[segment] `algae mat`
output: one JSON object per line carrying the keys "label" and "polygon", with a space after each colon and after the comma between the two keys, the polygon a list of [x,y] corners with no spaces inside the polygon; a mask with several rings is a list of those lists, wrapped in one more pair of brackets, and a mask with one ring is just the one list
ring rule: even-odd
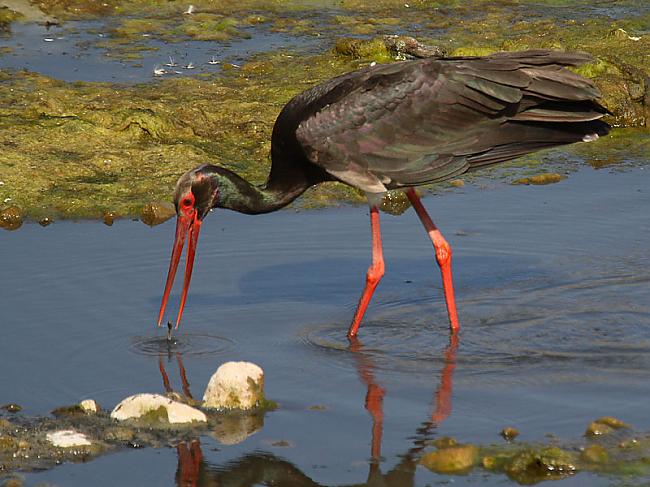
{"label": "algae mat", "polygon": [[[484,54],[504,49],[550,48],[586,50],[598,59],[579,71],[593,78],[603,93],[605,105],[614,113],[609,122],[619,127],[646,127],[649,112],[648,69],[650,7],[644,2],[615,2],[607,8],[584,2],[420,2],[380,2],[376,4],[348,1],[338,5],[325,2],[253,2],[195,3],[190,14],[187,6],[168,2],[110,2],[59,1],[39,3],[42,10],[69,29],[82,19],[105,24],[87,44],[126,63],[138,63],[154,37],[158,48],[184,42],[206,43],[216,49],[238,39],[276,33],[295,38],[295,46],[255,54],[236,64],[231,58],[203,60],[220,64],[217,72],[182,70],[180,75],[163,76],[148,83],[130,85],[93,82],[65,82],[33,72],[0,69],[0,205],[30,219],[139,217],[145,204],[169,204],[171,190],[180,173],[203,162],[220,163],[261,184],[268,170],[271,127],[281,108],[293,95],[325,79],[368,64],[404,58],[404,54],[390,49],[381,35],[407,33],[449,55]],[[573,148],[530,157],[507,165],[508,171],[487,171],[483,177],[511,182],[522,178],[517,166],[531,167],[541,161],[574,161],[568,171],[590,160],[583,155],[587,149]],[[310,206],[362,200],[352,189],[333,183],[309,191],[299,204]],[[600,141],[595,152],[606,153],[611,145],[630,148],[632,153],[642,154],[648,147],[644,130],[614,135],[610,141]],[[21,14],[3,16],[8,39]],[[181,68],[161,67],[167,73]]]}

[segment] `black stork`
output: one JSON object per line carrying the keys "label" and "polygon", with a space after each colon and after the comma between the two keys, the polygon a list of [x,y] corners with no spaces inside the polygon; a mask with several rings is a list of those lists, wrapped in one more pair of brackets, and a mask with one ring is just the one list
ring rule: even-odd
{"label": "black stork", "polygon": [[538,150],[581,141],[588,142],[608,133],[609,125],[599,119],[609,112],[595,100],[601,95],[591,81],[567,69],[593,60],[587,53],[541,50],[503,52],[483,57],[428,58],[367,67],[329,80],[299,94],[287,103],[276,120],[272,135],[272,165],[266,184],[255,186],[226,168],[205,164],[186,172],[178,181],[174,193],[177,221],[174,245],[158,321],[160,326],[186,237],[188,242],[184,283],[176,325],[179,325],[188,291],[199,232],[204,218],[212,208],[224,208],[247,214],[260,214],[275,211],[289,204],[311,186],[327,181],[339,181],[364,191],[369,201],[372,237],[372,262],[367,272],[366,283],[347,335],[355,337],[373,292],[384,273],[378,206],[387,190],[401,189],[405,192],[432,241],[441,273],[450,325],[453,333],[459,329],[452,279],[451,248],[427,213],[414,187],[451,178],[475,169],[515,158]]}

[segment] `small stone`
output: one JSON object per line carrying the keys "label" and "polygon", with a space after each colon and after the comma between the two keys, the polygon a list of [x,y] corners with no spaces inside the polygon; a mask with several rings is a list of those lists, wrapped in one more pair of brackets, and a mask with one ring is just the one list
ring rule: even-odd
{"label": "small stone", "polygon": [[58,447],[67,448],[81,446],[89,446],[93,443],[83,434],[72,430],[62,430],[49,433],[46,436],[47,440],[55,446]]}
{"label": "small stone", "polygon": [[421,458],[420,463],[430,470],[442,474],[461,474],[466,473],[471,470],[478,460],[478,448],[474,445],[459,445],[451,447],[445,448],[432,452],[426,454]]}
{"label": "small stone", "polygon": [[159,422],[173,424],[178,424],[196,422],[207,422],[207,416],[201,411],[185,404],[170,399],[164,396],[157,394],[138,394],[126,398],[119,403],[113,410],[109,416],[120,421],[141,418],[148,423],[154,423]]}
{"label": "small stone", "polygon": [[605,424],[599,423],[595,421],[590,423],[587,428],[585,432],[585,436],[599,436],[608,434],[614,431],[615,429]]}
{"label": "small stone", "polygon": [[626,428],[631,427],[626,423],[616,418],[609,416],[604,416],[597,419],[588,425],[587,429],[585,433],[586,436],[598,436],[608,434],[612,432],[617,429]]}
{"label": "small stone", "polygon": [[402,214],[411,207],[410,201],[403,191],[388,191],[382,200],[380,207],[381,211],[395,216],[398,216]]}
{"label": "small stone", "polygon": [[15,230],[21,227],[23,222],[23,217],[21,209],[16,206],[10,206],[0,211],[0,227],[1,227],[7,230]]}
{"label": "small stone", "polygon": [[513,184],[536,185],[544,185],[551,184],[559,182],[566,178],[558,173],[544,173],[525,178],[522,178],[514,181]]}
{"label": "small stone", "polygon": [[608,454],[604,447],[600,445],[592,444],[594,445],[590,445],[584,449],[581,455],[581,460],[591,463],[606,463],[609,458]]}
{"label": "small stone", "polygon": [[221,365],[209,381],[203,397],[204,402],[203,406],[208,408],[229,409],[250,409],[257,406],[264,401],[264,377],[263,370],[258,366],[249,362],[228,362]]}
{"label": "small stone", "polygon": [[45,227],[51,224],[53,221],[51,218],[47,217],[43,217],[37,222],[43,227]]}
{"label": "small stone", "polygon": [[174,207],[170,204],[158,203],[149,203],[144,206],[141,213],[141,218],[142,222],[150,226],[155,226],[164,222],[176,215]]}
{"label": "small stone", "polygon": [[617,447],[625,449],[629,448],[633,448],[639,445],[638,439],[634,438],[630,438],[632,439],[625,440],[619,443]]}
{"label": "small stone", "polygon": [[505,427],[500,433],[503,438],[509,441],[510,441],[516,438],[519,434],[519,430],[513,427]]}
{"label": "small stone", "polygon": [[10,403],[0,406],[0,409],[3,409],[9,412],[14,413],[18,412],[22,410],[21,406],[15,403]]}
{"label": "small stone", "polygon": [[101,410],[101,409],[95,400],[91,399],[84,399],[86,400],[82,400],[79,404],[79,407],[84,411],[89,414],[93,414],[96,413]]}
{"label": "small stone", "polygon": [[103,218],[103,223],[108,226],[112,226],[116,217],[115,213],[111,211],[106,211],[103,213],[102,220]]}
{"label": "small stone", "polygon": [[279,440],[271,443],[271,446],[278,447],[290,447],[291,445],[291,443],[286,440]]}
{"label": "small stone", "polygon": [[465,183],[463,179],[454,179],[449,182],[450,185],[454,187],[462,187],[466,184]]}

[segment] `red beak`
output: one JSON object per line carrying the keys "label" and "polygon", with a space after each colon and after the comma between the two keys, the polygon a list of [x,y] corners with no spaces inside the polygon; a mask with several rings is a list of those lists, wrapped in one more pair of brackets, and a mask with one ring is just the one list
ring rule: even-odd
{"label": "red beak", "polygon": [[176,231],[172,254],[158,320],[158,326],[160,326],[162,321],[167,302],[174,280],[186,237],[189,233],[186,261],[185,274],[181,300],[176,323],[176,328],[178,328],[184,307],[189,287],[192,271],[198,237],[202,221],[197,216],[197,212],[194,211],[188,215],[179,215],[177,220]]}

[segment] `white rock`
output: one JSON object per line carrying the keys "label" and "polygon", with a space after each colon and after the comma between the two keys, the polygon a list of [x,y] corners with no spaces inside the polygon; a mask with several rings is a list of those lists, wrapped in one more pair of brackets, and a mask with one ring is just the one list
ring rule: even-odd
{"label": "white rock", "polygon": [[166,409],[169,423],[173,424],[182,423],[187,423],[195,421],[200,422],[207,422],[207,417],[202,411],[182,403],[158,394],[148,394],[144,393],[131,396],[124,399],[115,407],[111,413],[111,417],[118,420],[136,419],[150,412],[155,411],[162,407]]}
{"label": "white rock", "polygon": [[71,430],[62,430],[46,434],[46,439],[56,447],[61,447],[66,448],[80,446],[89,446],[92,444],[84,434]]}
{"label": "white rock", "polygon": [[264,379],[263,370],[258,366],[249,362],[228,362],[221,365],[211,378],[204,393],[204,407],[224,409],[249,409],[256,406],[258,402],[264,398]]}
{"label": "white rock", "polygon": [[97,413],[100,409],[98,405],[95,400],[91,399],[85,399],[80,402],[79,405],[86,413]]}

